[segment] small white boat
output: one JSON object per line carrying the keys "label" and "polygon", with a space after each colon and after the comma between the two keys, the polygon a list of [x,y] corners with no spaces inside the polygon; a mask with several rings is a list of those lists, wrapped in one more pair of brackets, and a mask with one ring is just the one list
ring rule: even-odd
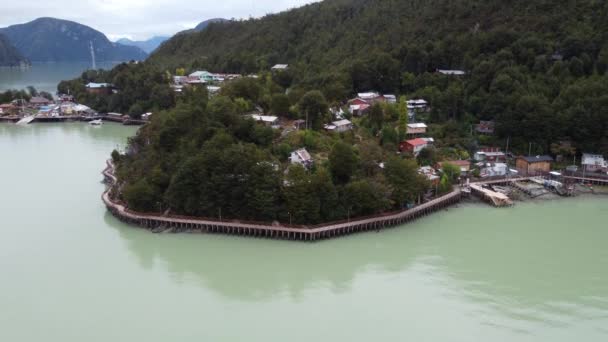
{"label": "small white boat", "polygon": [[93,120],[89,122],[89,124],[95,126],[99,126],[103,124],[103,121],[100,119],[96,119],[98,120]]}

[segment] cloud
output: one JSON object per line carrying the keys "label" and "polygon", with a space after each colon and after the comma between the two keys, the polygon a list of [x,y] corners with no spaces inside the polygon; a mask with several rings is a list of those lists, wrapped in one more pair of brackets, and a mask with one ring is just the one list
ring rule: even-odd
{"label": "cloud", "polygon": [[146,39],[156,35],[172,35],[177,32],[193,27],[201,21],[212,18],[236,18],[259,17],[269,13],[274,13],[317,1],[315,0],[225,0],[219,1],[173,0],[55,0],[53,1],[16,1],[4,3],[0,12],[0,27],[27,22],[39,17],[53,17],[75,21],[94,28],[113,38],[128,37],[135,39]]}

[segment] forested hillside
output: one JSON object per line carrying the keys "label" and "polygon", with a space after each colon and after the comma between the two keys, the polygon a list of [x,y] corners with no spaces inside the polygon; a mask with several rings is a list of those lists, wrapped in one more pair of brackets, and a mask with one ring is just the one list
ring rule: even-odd
{"label": "forested hillside", "polygon": [[[417,167],[445,160],[467,159],[480,145],[506,147],[515,154],[559,154],[567,161],[583,152],[608,153],[608,3],[594,0],[562,1],[435,0],[419,1],[374,0],[329,0],[282,13],[248,21],[213,23],[203,32],[178,35],[162,45],[145,64],[122,66],[109,73],[85,74],[81,79],[62,84],[75,89],[77,84],[99,80],[116,83],[120,92],[103,99],[108,108],[124,108],[135,114],[151,108],[177,107],[154,114],[152,123],[141,130],[124,154],[115,153],[122,190],[117,196],[137,210],[165,210],[188,215],[302,223],[315,223],[400,209],[418,202],[430,185],[416,174]],[[342,105],[357,92],[372,90],[428,100],[431,110],[424,118],[437,149],[424,149],[416,158],[408,153],[396,154],[398,144],[406,137],[407,107],[402,99],[400,105],[373,105],[365,117],[354,119],[355,129],[341,134],[323,132],[321,127],[332,120],[328,108]],[[259,73],[257,78],[247,77],[224,84],[220,93],[207,102],[207,94],[195,86],[173,99],[167,93],[167,83],[178,68],[182,72],[205,69],[214,72]],[[242,117],[256,106],[285,120],[310,119],[312,129],[297,131],[274,131]],[[313,156],[315,166],[308,170],[290,164],[289,153],[305,146]],[[460,173],[445,167],[434,193],[448,192]],[[491,136],[477,136],[472,127],[481,120],[495,120],[497,133]],[[463,69],[466,75],[451,76],[438,73],[436,69]],[[275,63],[290,64],[287,72],[268,72]],[[152,88],[166,97],[152,96]],[[167,98],[161,106],[156,98]]]}
{"label": "forested hillside", "polygon": [[15,66],[19,66],[24,64],[28,64],[28,62],[10,42],[5,35],[0,34],[0,66],[4,67],[5,66],[13,67]]}

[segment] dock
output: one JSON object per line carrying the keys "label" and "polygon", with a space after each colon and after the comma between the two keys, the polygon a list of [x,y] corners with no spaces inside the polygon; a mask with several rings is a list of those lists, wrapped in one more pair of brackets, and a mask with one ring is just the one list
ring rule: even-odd
{"label": "dock", "polygon": [[488,189],[484,188],[481,184],[470,184],[471,191],[473,194],[479,197],[485,201],[497,207],[501,207],[512,206],[513,202],[507,195]]}

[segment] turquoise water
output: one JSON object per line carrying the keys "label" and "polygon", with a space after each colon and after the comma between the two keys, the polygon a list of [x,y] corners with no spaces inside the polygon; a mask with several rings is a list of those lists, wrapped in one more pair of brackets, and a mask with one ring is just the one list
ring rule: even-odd
{"label": "turquoise water", "polygon": [[0,205],[2,217],[0,245],[0,341],[362,341],[608,341],[608,197],[596,197],[518,204],[512,209],[497,210],[484,205],[463,204],[411,224],[378,233],[361,234],[313,244],[211,235],[157,235],[122,224],[107,213],[99,197],[104,188],[100,172],[111,150],[124,144],[135,128],[109,124],[95,128],[81,123],[37,124],[23,127],[0,123]]}

